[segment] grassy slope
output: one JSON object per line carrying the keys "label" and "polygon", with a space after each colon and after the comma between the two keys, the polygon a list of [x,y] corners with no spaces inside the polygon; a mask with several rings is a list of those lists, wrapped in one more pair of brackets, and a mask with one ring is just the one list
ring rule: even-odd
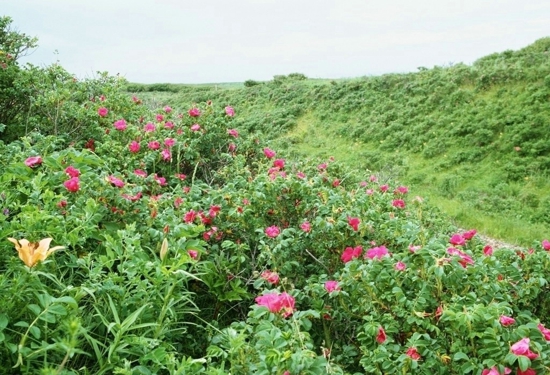
{"label": "grassy slope", "polygon": [[398,176],[402,182],[409,184],[413,194],[422,196],[455,219],[459,226],[476,228],[489,235],[526,246],[548,236],[550,220],[550,101],[550,38],[544,38],[519,51],[509,51],[484,57],[471,66],[460,64],[450,67],[421,70],[417,73],[397,74],[348,80],[304,80],[294,77],[276,76],[273,81],[240,88],[234,85],[224,89],[219,85],[180,85],[177,94],[144,92],[139,95],[162,104],[174,101],[189,103],[210,100],[221,105],[233,105],[239,113],[239,130],[258,133],[273,140],[273,146],[280,150],[285,149],[293,157],[333,157],[360,170],[369,169],[383,175]]}

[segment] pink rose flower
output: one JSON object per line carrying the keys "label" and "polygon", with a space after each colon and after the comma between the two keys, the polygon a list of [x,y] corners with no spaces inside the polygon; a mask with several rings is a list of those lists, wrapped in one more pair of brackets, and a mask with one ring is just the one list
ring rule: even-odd
{"label": "pink rose flower", "polygon": [[355,217],[348,217],[348,223],[352,228],[354,231],[358,231],[358,228],[360,224],[360,219]]}
{"label": "pink rose flower", "polygon": [[449,241],[452,245],[457,246],[461,246],[465,245],[465,239],[462,235],[458,234],[454,234],[450,237]]}
{"label": "pink rose flower", "polygon": [[383,344],[386,340],[387,339],[386,334],[383,328],[381,327],[379,327],[378,332],[376,339],[376,340],[379,344]]}
{"label": "pink rose flower", "polygon": [[255,300],[258,305],[266,307],[273,313],[280,313],[285,318],[291,315],[294,311],[295,303],[295,298],[285,292],[280,294],[276,293],[270,293],[260,296],[258,296]]}
{"label": "pink rose flower", "polygon": [[225,108],[225,112],[227,116],[232,117],[236,114],[235,113],[234,108],[230,106],[226,106]]}
{"label": "pink rose flower", "polygon": [[392,206],[400,209],[404,209],[405,207],[405,202],[401,199],[400,199],[393,200],[392,205]]}
{"label": "pink rose flower", "polygon": [[[501,375],[496,366],[495,366],[490,369],[485,369],[482,371],[482,375]],[[505,375],[511,373],[511,369],[507,368],[505,368],[504,373]]]}
{"label": "pink rose flower", "polygon": [[371,259],[380,259],[385,256],[389,255],[389,253],[388,249],[384,246],[379,246],[381,247],[375,247],[370,249],[366,251],[365,257]]}
{"label": "pink rose flower", "polygon": [[264,150],[263,151],[265,156],[269,159],[275,157],[276,153],[276,152],[268,148],[264,148]]}
{"label": "pink rose flower", "polygon": [[24,163],[27,166],[31,168],[33,168],[41,164],[43,160],[42,159],[40,156],[34,156],[27,158]]}
{"label": "pink rose flower", "polygon": [[148,122],[144,127],[144,132],[154,132],[156,129],[156,127],[154,123]]}
{"label": "pink rose flower", "polygon": [[280,278],[279,279],[279,275],[275,272],[268,270],[266,270],[262,272],[261,277],[263,279],[269,283],[274,285],[278,283]]}
{"label": "pink rose flower", "polygon": [[411,347],[406,351],[406,355],[410,357],[411,359],[416,361],[420,359],[421,357],[421,356],[418,352],[416,347]]}
{"label": "pink rose flower", "polygon": [[543,245],[544,250],[550,250],[550,241],[549,241],[546,239],[545,238],[542,242],[542,247]]}
{"label": "pink rose flower", "polygon": [[470,240],[477,234],[477,230],[476,229],[472,229],[472,230],[467,231],[463,233],[462,234],[465,240]]}
{"label": "pink rose flower", "polygon": [[239,135],[237,130],[235,129],[228,129],[227,131],[228,135],[229,135],[235,138],[238,138]]}
{"label": "pink rose flower", "polygon": [[71,177],[78,177],[80,176],[80,172],[79,170],[75,168],[71,165],[65,169],[65,173]]}
{"label": "pink rose flower", "polygon": [[98,110],[98,115],[101,117],[106,117],[108,113],[108,109],[104,107],[100,107]]}
{"label": "pink rose flower", "polygon": [[485,247],[484,245],[483,252],[485,256],[491,256],[493,253],[493,248],[491,246],[487,245]]}
{"label": "pink rose flower", "polygon": [[79,178],[77,177],[73,177],[68,180],[64,182],[64,185],[67,190],[71,192],[77,192],[80,188],[79,182]]}
{"label": "pink rose flower", "polygon": [[198,256],[198,251],[196,250],[187,250],[188,254],[191,258],[196,260]]}
{"label": "pink rose flower", "polygon": [[107,177],[108,182],[109,182],[114,186],[120,188],[124,187],[124,185],[125,185],[123,181],[117,178],[112,175],[111,175]]}
{"label": "pink rose flower", "polygon": [[162,122],[164,120],[164,116],[162,114],[158,114],[154,117],[156,117],[156,121],[158,122]]}
{"label": "pink rose flower", "polygon": [[401,261],[398,261],[395,266],[394,268],[398,271],[404,271],[406,268],[406,264]]}
{"label": "pink rose flower", "polygon": [[157,141],[152,141],[148,143],[148,148],[152,150],[156,150],[160,148],[160,143]]}
{"label": "pink rose flower", "polygon": [[268,237],[273,238],[277,237],[280,233],[280,228],[276,226],[271,226],[265,229],[265,233]]}
{"label": "pink rose flower", "polygon": [[543,324],[539,323],[537,327],[538,327],[539,331],[541,332],[543,336],[546,341],[550,341],[550,329],[546,328],[545,327]]}
{"label": "pink rose flower", "polygon": [[340,290],[339,284],[338,282],[333,280],[328,280],[330,281],[326,281],[324,285],[325,289],[328,293],[330,293],[334,291]]}
{"label": "pink rose flower", "polygon": [[344,263],[346,263],[354,259],[359,258],[363,249],[362,248],[361,246],[358,246],[354,248],[352,247],[347,247],[342,254],[341,259]]}
{"label": "pink rose flower", "polygon": [[499,319],[499,320],[501,324],[502,325],[506,327],[507,326],[513,325],[515,323],[515,319],[514,319],[511,317],[503,315],[501,315]]}
{"label": "pink rose flower", "polygon": [[140,144],[136,141],[135,140],[131,142],[128,147],[129,147],[130,152],[135,153],[139,152],[140,148]]}
{"label": "pink rose flower", "polygon": [[193,108],[191,108],[188,112],[189,116],[194,117],[199,117],[201,113],[199,109],[195,107]]}
{"label": "pink rose flower", "polygon": [[191,131],[196,132],[200,130],[201,128],[199,124],[193,124],[190,128]]}
{"label": "pink rose flower", "polygon": [[127,128],[127,124],[125,120],[123,119],[121,119],[114,122],[114,126],[116,130],[123,131]]}
{"label": "pink rose flower", "polygon": [[170,121],[166,121],[164,125],[165,128],[169,129],[173,129],[174,127],[174,123]]}
{"label": "pink rose flower", "polygon": [[176,140],[172,138],[168,138],[164,140],[164,145],[167,147],[173,147],[175,145],[176,141]]}
{"label": "pink rose flower", "polygon": [[307,221],[306,221],[300,225],[300,227],[302,230],[302,231],[306,232],[306,233],[311,231],[311,224]]}
{"label": "pink rose flower", "polygon": [[273,167],[277,168],[282,169],[285,167],[285,160],[283,159],[276,159],[273,163]]}
{"label": "pink rose flower", "polygon": [[145,178],[147,177],[147,173],[144,171],[140,169],[136,169],[134,172],[135,175],[139,177]]}
{"label": "pink rose flower", "polygon": [[173,109],[169,106],[164,106],[163,110],[167,113],[170,113],[172,110]]}
{"label": "pink rose flower", "polygon": [[165,161],[170,161],[172,160],[172,156],[170,150],[168,149],[163,149],[161,152],[162,159]]}
{"label": "pink rose flower", "polygon": [[523,339],[519,341],[512,345],[510,349],[512,353],[518,356],[522,355],[527,357],[532,360],[538,357],[538,354],[531,352],[529,346],[530,342],[530,338],[523,338]]}

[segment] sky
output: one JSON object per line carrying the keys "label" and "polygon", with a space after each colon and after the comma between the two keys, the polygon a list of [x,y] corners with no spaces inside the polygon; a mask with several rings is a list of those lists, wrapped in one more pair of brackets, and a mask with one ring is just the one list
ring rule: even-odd
{"label": "sky", "polygon": [[550,1],[540,0],[193,0],[0,0],[0,15],[12,16],[14,29],[39,38],[39,47],[21,61],[43,66],[59,61],[65,69],[80,78],[95,78],[98,71],[121,75],[131,82],[148,83],[205,83],[242,82],[249,79],[261,81],[270,80],[273,76],[299,72],[311,78],[347,78],[416,71],[418,67],[446,66],[462,62],[468,64],[491,53],[520,49],[543,37],[550,37]]}

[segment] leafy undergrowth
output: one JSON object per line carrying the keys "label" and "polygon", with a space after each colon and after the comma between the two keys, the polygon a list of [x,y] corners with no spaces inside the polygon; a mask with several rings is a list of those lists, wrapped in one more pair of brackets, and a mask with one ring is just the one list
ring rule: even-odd
{"label": "leafy undergrowth", "polygon": [[[490,248],[473,230],[461,231],[395,179],[393,169],[372,173],[351,167],[332,157],[304,159],[276,147],[273,135],[250,132],[254,122],[224,101],[199,101],[149,108],[137,97],[130,98],[120,89],[125,82],[107,75],[81,82],[58,66],[9,71],[31,79],[25,90],[34,106],[26,119],[35,130],[15,139],[14,134],[26,126],[17,115],[9,121],[5,142],[0,143],[0,371],[4,374],[409,374],[542,374],[550,371],[548,275],[550,242],[540,237],[530,249]],[[313,114],[273,104],[265,115],[280,130],[290,124],[272,116],[274,112],[291,114],[295,135],[307,139]],[[326,143],[336,151],[346,144],[344,135]]]}

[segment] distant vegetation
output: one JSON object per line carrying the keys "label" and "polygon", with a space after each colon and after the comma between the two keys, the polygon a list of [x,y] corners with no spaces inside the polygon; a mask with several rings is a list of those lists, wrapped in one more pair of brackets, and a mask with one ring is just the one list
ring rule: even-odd
{"label": "distant vegetation", "polygon": [[152,101],[156,99],[173,103],[213,101],[232,104],[239,108],[238,126],[252,134],[260,134],[296,157],[334,156],[339,160],[361,169],[367,169],[391,175],[413,186],[414,193],[427,197],[464,226],[475,226],[492,235],[527,245],[547,231],[550,226],[550,80],[550,38],[542,38],[524,49],[491,54],[478,60],[471,66],[460,64],[444,67],[422,68],[416,73],[387,75],[346,80],[306,80],[303,74],[276,76],[269,82],[245,81],[244,88],[227,90],[207,86],[183,88],[171,97],[153,93],[143,97]]}

